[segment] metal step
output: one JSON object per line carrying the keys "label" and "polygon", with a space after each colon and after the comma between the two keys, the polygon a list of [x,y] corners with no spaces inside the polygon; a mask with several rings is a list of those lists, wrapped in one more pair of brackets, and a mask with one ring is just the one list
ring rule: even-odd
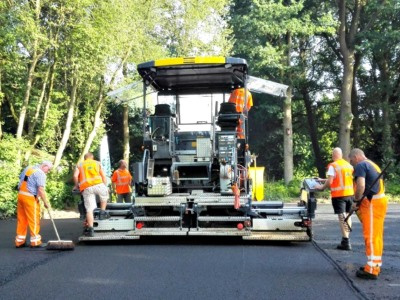
{"label": "metal step", "polygon": [[183,229],[172,227],[174,228],[148,228],[144,227],[141,229],[136,229],[128,233],[131,234],[139,236],[182,236],[187,235],[189,229],[185,228],[181,228]]}
{"label": "metal step", "polygon": [[242,222],[248,220],[250,220],[250,217],[242,216],[199,216],[198,219],[198,221],[211,221],[219,222],[217,221],[225,222],[223,221]]}
{"label": "metal step", "polygon": [[295,223],[301,221],[299,218],[292,218],[276,217],[274,218],[270,217],[268,218],[254,218],[253,221],[253,225],[252,230],[257,231],[273,231],[275,230],[280,231],[278,230],[285,231],[300,231],[305,230],[299,226],[295,226]]}
{"label": "metal step", "polygon": [[134,225],[133,219],[115,218],[111,217],[111,218],[103,220],[94,220],[94,229],[96,233],[96,231],[109,230],[129,230],[133,229]]}
{"label": "metal step", "polygon": [[137,222],[142,221],[146,222],[147,221],[158,221],[163,222],[163,221],[167,222],[180,221],[182,217],[178,216],[138,216],[140,217],[136,217],[133,219]]}
{"label": "metal step", "polygon": [[211,229],[205,228],[200,228],[196,229],[191,229],[188,233],[188,235],[197,236],[244,236],[249,235],[252,233],[248,230],[239,230],[235,228],[209,228]]}
{"label": "metal step", "polygon": [[155,163],[154,159],[149,159],[148,161],[147,174],[147,178],[150,179],[153,177],[154,173],[154,163]]}
{"label": "metal step", "polygon": [[255,212],[260,213],[264,213],[268,215],[282,215],[286,214],[299,215],[306,215],[307,213],[307,208],[303,207],[295,207],[291,208],[287,207],[289,208],[276,209],[258,208],[252,208],[252,211]]}
{"label": "metal step", "polygon": [[128,232],[95,232],[94,237],[89,237],[83,236],[79,237],[78,241],[96,241],[115,240],[136,240],[140,239],[140,236],[134,235],[129,235]]}
{"label": "metal step", "polygon": [[259,240],[280,241],[310,241],[310,238],[305,231],[299,232],[293,232],[275,231],[272,231],[268,232],[251,232],[251,235],[247,236],[243,236],[243,240]]}

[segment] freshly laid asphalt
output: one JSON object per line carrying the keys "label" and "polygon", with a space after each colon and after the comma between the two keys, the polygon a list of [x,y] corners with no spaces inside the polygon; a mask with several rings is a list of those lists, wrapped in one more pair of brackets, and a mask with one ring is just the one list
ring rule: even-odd
{"label": "freshly laid asphalt", "polygon": [[[314,222],[314,243],[280,243],[262,242],[250,243],[235,239],[208,238],[204,239],[172,238],[156,238],[127,242],[109,242],[90,244],[77,244],[74,251],[57,251],[35,250],[27,248],[15,249],[13,242],[15,231],[15,220],[0,220],[0,233],[2,237],[0,244],[0,299],[69,299],[73,298],[84,299],[227,299],[259,298],[266,299],[400,299],[400,236],[399,232],[400,214],[400,204],[390,205],[385,225],[385,246],[382,273],[377,281],[367,281],[355,277],[355,271],[366,262],[360,223],[353,217],[352,251],[335,250],[340,238],[340,232],[336,217],[329,204],[319,204]],[[81,232],[82,222],[76,219],[57,219],[61,239],[76,241]],[[55,239],[50,220],[42,220],[42,236],[46,239]]]}
{"label": "freshly laid asphalt", "polygon": [[355,276],[355,271],[366,263],[365,249],[361,225],[358,219],[355,215],[352,217],[353,225],[351,236],[352,251],[343,251],[335,249],[337,244],[339,244],[341,237],[337,216],[333,214],[333,209],[330,204],[320,204],[317,209],[316,216],[314,223],[314,240],[318,247],[322,248],[324,251],[340,269],[348,279],[350,284],[370,299],[400,299],[400,204],[389,204],[385,221],[384,234],[384,251],[382,259],[383,263],[380,276],[377,281],[360,279]]}

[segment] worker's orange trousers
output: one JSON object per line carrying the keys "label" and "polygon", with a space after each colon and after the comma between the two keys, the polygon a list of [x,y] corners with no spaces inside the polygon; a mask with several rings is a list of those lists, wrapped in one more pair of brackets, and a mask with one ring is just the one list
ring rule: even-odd
{"label": "worker's orange trousers", "polygon": [[17,247],[23,245],[25,242],[27,233],[28,225],[30,230],[30,246],[36,246],[41,244],[41,236],[39,235],[40,227],[40,206],[39,202],[35,197],[18,194],[17,209],[17,226],[15,244]]}
{"label": "worker's orange trousers", "polygon": [[383,237],[384,221],[387,209],[387,196],[380,199],[372,199],[370,202],[368,199],[364,199],[361,204],[358,212],[362,225],[366,251],[367,263],[364,267],[364,271],[375,275],[379,275],[382,263],[383,245],[384,247]]}

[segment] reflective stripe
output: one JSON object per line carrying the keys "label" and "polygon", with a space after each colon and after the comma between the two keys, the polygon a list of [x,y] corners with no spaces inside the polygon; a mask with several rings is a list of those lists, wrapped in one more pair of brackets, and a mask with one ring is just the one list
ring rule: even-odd
{"label": "reflective stripe", "polygon": [[[34,227],[33,231],[34,233],[38,232],[37,229],[37,207],[41,208],[40,207],[39,205],[38,207],[36,200],[34,203]],[[31,236],[31,240],[32,242],[32,238]]]}
{"label": "reflective stripe", "polygon": [[[373,202],[371,202],[369,206],[370,214],[370,221],[369,219],[370,226],[369,241],[371,251],[371,255],[369,256],[374,256],[374,247],[373,238],[374,234],[373,225],[374,224],[373,219],[373,214],[374,210],[373,209]],[[369,259],[367,263],[374,263],[371,261]]]}
{"label": "reflective stripe", "polygon": [[383,258],[380,256],[375,256],[371,255],[366,257],[368,258],[366,259],[371,260],[380,260]]}
{"label": "reflective stripe", "polygon": [[26,236],[17,236],[16,239],[17,242],[24,242],[26,240]]}
{"label": "reflective stripe", "polygon": [[130,177],[128,176],[120,176],[118,170],[117,172],[117,180],[116,185],[119,186],[125,185],[129,184]]}
{"label": "reflective stripe", "polygon": [[353,186],[341,186],[343,187],[331,188],[331,191],[337,191],[345,189],[353,189]]}
{"label": "reflective stripe", "polygon": [[371,267],[375,267],[379,266],[380,267],[382,266],[382,262],[378,262],[368,261],[367,264],[368,265]]}
{"label": "reflective stripe", "polygon": [[385,197],[385,194],[383,193],[381,194],[377,194],[372,197],[372,199],[381,199]]}
{"label": "reflective stripe", "polygon": [[36,197],[36,196],[28,192],[22,191],[21,190],[17,193],[19,194],[27,196]]}
{"label": "reflective stripe", "polygon": [[35,235],[37,236],[32,236],[30,239],[31,242],[36,242],[41,241],[41,236],[39,235]]}

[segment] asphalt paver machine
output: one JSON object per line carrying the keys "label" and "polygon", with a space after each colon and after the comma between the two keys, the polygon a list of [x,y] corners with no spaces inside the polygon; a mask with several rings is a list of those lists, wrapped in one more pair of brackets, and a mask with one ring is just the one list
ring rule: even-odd
{"label": "asphalt paver machine", "polygon": [[[134,164],[135,197],[133,203],[111,203],[106,207],[110,217],[101,221],[95,211],[95,237],[80,237],[80,241],[124,239],[138,239],[142,236],[238,236],[248,240],[270,240],[309,241],[312,235],[311,222],[316,206],[315,198],[309,185],[304,184],[305,195],[298,203],[288,204],[281,201],[266,201],[257,198],[255,190],[264,188],[263,176],[251,176],[250,158],[246,150],[248,128],[248,115],[246,109],[239,112],[234,104],[228,100],[234,89],[244,88],[246,91],[249,77],[247,61],[243,59],[230,57],[196,57],[194,58],[171,58],[146,62],[138,65],[137,69],[143,80],[143,151],[142,160]],[[246,104],[248,95],[244,92]]]}

